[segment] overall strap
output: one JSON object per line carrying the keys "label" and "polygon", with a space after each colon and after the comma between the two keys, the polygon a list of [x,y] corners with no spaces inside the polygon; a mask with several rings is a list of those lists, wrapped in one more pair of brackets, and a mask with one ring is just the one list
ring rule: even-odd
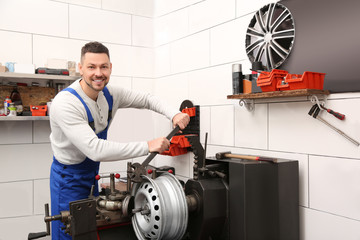
{"label": "overall strap", "polygon": [[69,87],[64,89],[63,90],[63,91],[67,91],[71,93],[77,97],[81,102],[84,106],[88,117],[88,121],[91,128],[95,131],[95,129],[94,120],[88,107],[84,101],[77,92],[73,89]]}
{"label": "overall strap", "polygon": [[108,119],[108,123],[110,122],[112,115],[113,99],[112,95],[110,95],[110,93],[107,87],[105,86],[103,90],[104,95],[108,103],[109,108]]}

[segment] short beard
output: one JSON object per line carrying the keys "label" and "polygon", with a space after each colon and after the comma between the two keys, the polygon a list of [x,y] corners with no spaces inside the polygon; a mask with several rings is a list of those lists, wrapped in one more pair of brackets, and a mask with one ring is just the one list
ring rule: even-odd
{"label": "short beard", "polygon": [[[99,92],[103,90],[101,90],[95,89],[93,86],[84,79],[83,79],[87,86],[89,87],[93,90]],[[106,80],[105,78],[104,80],[105,82],[104,87],[107,85]]]}

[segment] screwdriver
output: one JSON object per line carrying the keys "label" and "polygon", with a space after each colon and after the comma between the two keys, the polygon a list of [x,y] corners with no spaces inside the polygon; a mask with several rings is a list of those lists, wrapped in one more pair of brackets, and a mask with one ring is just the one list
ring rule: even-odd
{"label": "screwdriver", "polygon": [[331,114],[337,118],[341,120],[344,120],[345,119],[345,115],[338,112],[333,111],[332,109],[328,109],[325,107],[321,105],[320,105],[322,109],[326,110],[327,112]]}

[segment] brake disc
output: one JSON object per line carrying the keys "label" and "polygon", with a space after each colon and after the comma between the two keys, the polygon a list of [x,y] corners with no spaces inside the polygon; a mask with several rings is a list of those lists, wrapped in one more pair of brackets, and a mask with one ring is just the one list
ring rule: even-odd
{"label": "brake disc", "polygon": [[284,5],[277,3],[272,3],[267,5],[266,5],[256,12],[249,25],[247,30],[245,43],[246,47],[246,52],[251,63],[257,62],[261,62],[265,70],[269,71],[278,67],[286,60],[290,53],[294,43],[295,35],[295,29],[294,20],[290,11]]}
{"label": "brake disc", "polygon": [[142,240],[149,239],[167,239],[172,240],[181,239],[185,233],[188,221],[188,209],[185,194],[180,183],[173,174],[165,173],[155,179],[154,180],[146,176],[141,176],[144,180],[136,191],[134,203],[134,209],[135,213],[132,218],[132,224],[137,238]]}

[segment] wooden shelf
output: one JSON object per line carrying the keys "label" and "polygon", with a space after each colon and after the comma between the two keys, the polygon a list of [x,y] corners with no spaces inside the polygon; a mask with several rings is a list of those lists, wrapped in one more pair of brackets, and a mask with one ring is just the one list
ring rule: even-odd
{"label": "wooden shelf", "polygon": [[49,120],[49,116],[0,116],[0,121],[28,121],[37,120],[35,121],[42,120]]}
{"label": "wooden shelf", "polygon": [[306,96],[317,95],[328,95],[331,93],[327,90],[309,89],[298,89],[300,90],[295,90],[279,91],[269,92],[253,93],[245,94],[229,95],[228,94],[227,99],[263,99],[269,98],[290,97]]}
{"label": "wooden shelf", "polygon": [[73,81],[78,79],[82,77],[78,76],[74,76],[58,75],[40,74],[29,74],[19,73],[7,72],[3,72],[5,73],[0,73],[0,79],[10,79],[8,78],[15,79],[23,79],[21,80],[28,79],[35,79],[54,80],[58,80]]}

